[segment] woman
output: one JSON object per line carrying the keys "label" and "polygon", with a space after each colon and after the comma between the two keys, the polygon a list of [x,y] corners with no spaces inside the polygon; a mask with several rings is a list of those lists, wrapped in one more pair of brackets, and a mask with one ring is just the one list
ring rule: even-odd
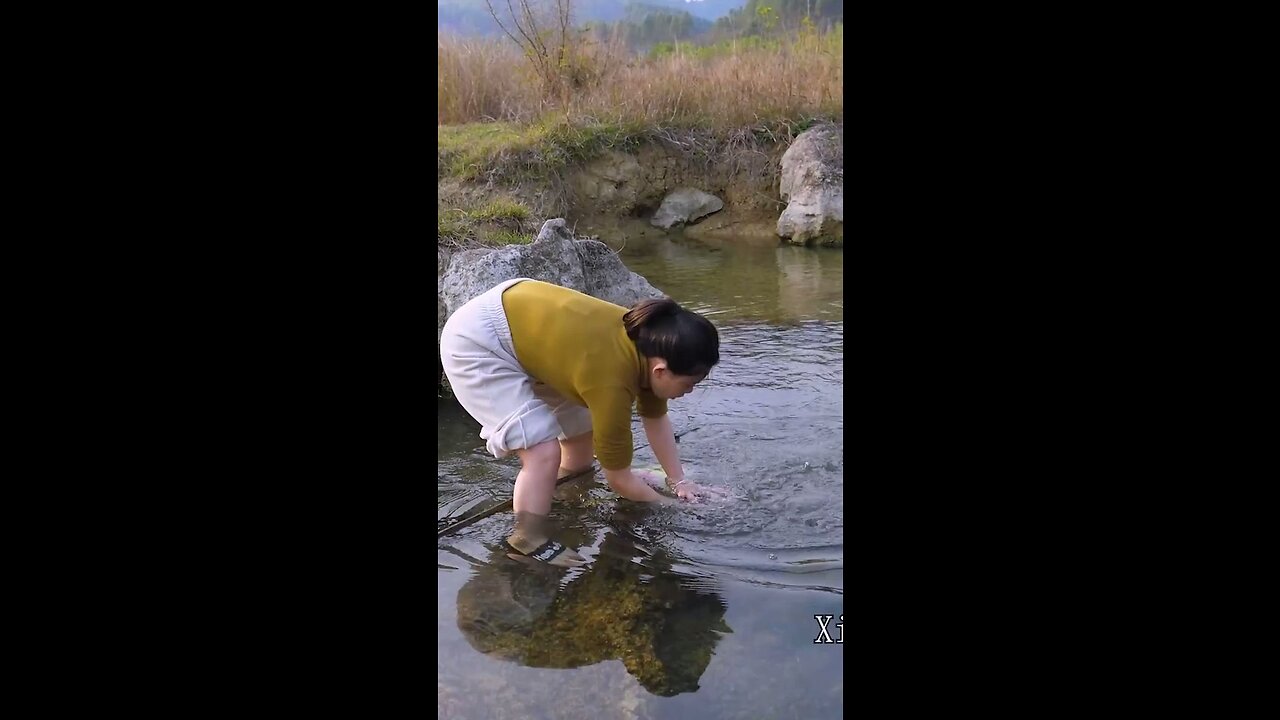
{"label": "woman", "polygon": [[683,500],[697,500],[699,490],[684,477],[667,411],[667,401],[688,394],[719,360],[717,330],[708,320],[667,298],[642,300],[630,310],[561,286],[519,277],[502,283],[469,301],[449,318],[441,337],[442,366],[461,405],[483,426],[480,434],[495,458],[517,453],[523,466],[516,478],[513,501],[517,527],[507,543],[521,555],[563,566],[582,563],[581,556],[547,537],[545,524],[557,478],[590,468],[594,451],[610,487],[621,496],[638,501],[657,501],[664,498],[632,471],[631,407],[636,405],[651,447],[666,474],[668,486]]}

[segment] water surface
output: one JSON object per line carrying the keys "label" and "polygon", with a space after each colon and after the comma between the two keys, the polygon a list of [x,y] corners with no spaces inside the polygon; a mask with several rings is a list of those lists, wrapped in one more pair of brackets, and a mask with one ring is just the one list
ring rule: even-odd
{"label": "water surface", "polygon": [[[486,518],[438,541],[438,711],[447,718],[838,718],[843,703],[843,644],[814,643],[815,638],[843,639],[843,477],[843,250],[697,241],[675,236],[629,240],[620,254],[629,267],[686,306],[707,315],[720,329],[722,362],[694,392],[669,404],[687,475],[697,483],[718,486],[728,499],[678,507],[654,507],[618,499],[598,477],[562,486],[551,514],[562,535],[592,562],[579,569],[531,568],[506,558],[500,544],[513,524],[510,512]],[[439,399],[438,521],[447,521],[509,498],[518,463],[488,457],[476,425],[453,400]],[[647,447],[636,451],[636,466],[658,465]],[[814,614],[833,615],[824,634]],[[634,425],[637,446],[646,442],[638,419]]]}

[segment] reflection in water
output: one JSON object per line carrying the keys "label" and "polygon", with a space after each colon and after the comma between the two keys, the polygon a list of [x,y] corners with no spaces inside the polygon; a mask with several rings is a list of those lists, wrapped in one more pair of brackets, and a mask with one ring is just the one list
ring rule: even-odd
{"label": "reflection in water", "polygon": [[[598,557],[587,567],[572,571],[541,565],[534,567],[509,559],[500,545],[492,549],[486,561],[476,561],[475,574],[462,587],[457,596],[457,625],[473,648],[485,654],[534,668],[575,668],[617,659],[648,692],[665,697],[696,691],[722,633],[732,632],[724,622],[725,604],[707,579],[673,573],[671,559],[662,548],[651,546],[642,550],[636,541],[610,528],[601,533]],[[557,533],[561,540],[574,547],[594,544],[584,527]]]}
{"label": "reflection in water", "polygon": [[810,320],[843,321],[843,249],[809,248],[788,245],[769,247],[735,245],[727,242],[686,240],[677,236],[672,240],[665,239],[627,246],[621,255],[629,269],[647,278],[661,290],[691,309],[707,314],[715,323],[749,321],[788,325]]}

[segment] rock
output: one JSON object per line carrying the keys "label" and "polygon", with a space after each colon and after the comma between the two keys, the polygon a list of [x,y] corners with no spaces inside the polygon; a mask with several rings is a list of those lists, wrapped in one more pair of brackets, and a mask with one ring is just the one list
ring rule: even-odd
{"label": "rock", "polygon": [[585,277],[572,235],[561,218],[546,221],[535,241],[527,245],[512,245],[500,248],[479,248],[463,251],[454,256],[440,283],[440,291],[446,307],[446,319],[469,300],[505,280],[517,277],[526,277],[542,280],[586,292]]}
{"label": "rock", "polygon": [[662,293],[641,276],[631,272],[606,244],[592,240],[576,240],[562,218],[545,221],[536,239],[528,245],[512,245],[500,248],[479,248],[456,253],[449,258],[442,249],[438,257],[438,336],[449,316],[469,300],[508,279],[526,277],[560,285],[627,307],[644,298],[663,297]]}
{"label": "rock", "polygon": [[843,246],[843,132],[834,125],[818,125],[802,133],[785,152],[781,161],[780,195],[789,204],[777,221],[777,234],[795,244],[803,245],[812,243]]}
{"label": "rock", "polygon": [[443,286],[442,279],[450,261],[452,253],[448,249],[438,246],[438,323],[436,360],[438,371],[438,382],[443,385],[445,381],[439,355],[439,343],[441,332],[447,316],[443,295],[440,290]]}
{"label": "rock", "polygon": [[680,223],[692,223],[724,208],[724,203],[720,198],[697,189],[688,187],[675,190],[666,197],[650,222],[652,226],[669,229]]}
{"label": "rock", "polygon": [[662,292],[653,287],[644,277],[628,270],[613,250],[603,242],[591,240],[576,241],[576,249],[582,263],[585,286],[584,293],[627,308],[643,298],[664,296]]}
{"label": "rock", "polygon": [[[438,246],[438,288],[442,287],[442,280],[452,255],[451,251],[445,248]],[[442,297],[438,297],[438,325],[442,326],[447,316]]]}

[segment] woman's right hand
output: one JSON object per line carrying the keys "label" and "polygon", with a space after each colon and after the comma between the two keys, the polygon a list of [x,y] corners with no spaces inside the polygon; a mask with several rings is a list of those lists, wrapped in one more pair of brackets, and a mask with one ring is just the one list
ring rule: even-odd
{"label": "woman's right hand", "polygon": [[669,477],[664,472],[650,469],[633,469],[632,474],[656,489],[666,489],[675,494],[677,498],[691,502],[696,502],[699,498],[701,490],[690,481],[683,479],[677,482],[671,482]]}
{"label": "woman's right hand", "polygon": [[690,502],[697,502],[699,498],[700,489],[690,481],[686,479],[682,479],[672,485],[672,489],[680,499]]}

